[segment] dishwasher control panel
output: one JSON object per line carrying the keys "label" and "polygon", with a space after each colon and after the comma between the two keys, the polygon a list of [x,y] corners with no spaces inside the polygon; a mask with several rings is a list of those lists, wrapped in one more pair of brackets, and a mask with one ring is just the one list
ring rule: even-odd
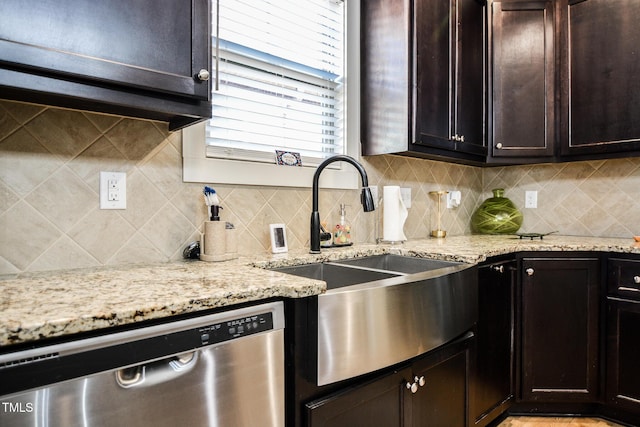
{"label": "dishwasher control panel", "polygon": [[198,328],[200,336],[201,345],[208,345],[218,343],[245,336],[267,331],[273,329],[273,316],[271,312],[250,315]]}

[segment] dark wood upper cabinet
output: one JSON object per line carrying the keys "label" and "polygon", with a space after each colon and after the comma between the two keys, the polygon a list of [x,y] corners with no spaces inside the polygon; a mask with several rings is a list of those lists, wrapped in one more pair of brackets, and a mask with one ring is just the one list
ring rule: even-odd
{"label": "dark wood upper cabinet", "polygon": [[95,2],[86,0],[38,1],[25,7],[24,3],[16,0],[7,0],[0,3],[0,14],[2,21],[0,28],[0,85],[3,96],[11,99],[167,121],[174,129],[210,116],[210,84],[205,74],[211,71],[210,47],[210,9],[208,0],[195,0],[184,2],[169,0],[156,0]]}
{"label": "dark wood upper cabinet", "polygon": [[415,12],[415,84],[416,90],[415,109],[415,143],[427,146],[477,154],[485,154],[483,139],[484,125],[484,60],[485,26],[483,17],[485,13],[483,2],[472,0],[439,0],[437,1],[418,1],[414,2]]}
{"label": "dark wood upper cabinet", "polygon": [[362,142],[364,155],[394,153],[474,164],[520,164],[609,158],[640,154],[640,31],[640,2],[632,0],[488,0],[488,7],[482,0],[372,0],[362,3]]}
{"label": "dark wood upper cabinet", "polygon": [[597,155],[640,150],[640,57],[640,3],[636,0],[559,0],[560,10],[562,14],[561,65],[562,80],[561,97],[561,155],[566,156]]}
{"label": "dark wood upper cabinet", "polygon": [[362,3],[362,51],[362,114],[361,118],[363,151],[365,155],[396,153],[457,161],[483,162],[487,151],[484,142],[485,112],[485,80],[486,6],[484,0],[372,0]]}
{"label": "dark wood upper cabinet", "polygon": [[512,1],[493,1],[491,8],[491,80],[490,84],[492,104],[490,110],[492,114],[492,124],[488,136],[490,143],[489,162],[513,162],[516,157],[518,162],[524,163],[546,159],[554,155],[554,109],[555,75],[553,2],[549,1]]}

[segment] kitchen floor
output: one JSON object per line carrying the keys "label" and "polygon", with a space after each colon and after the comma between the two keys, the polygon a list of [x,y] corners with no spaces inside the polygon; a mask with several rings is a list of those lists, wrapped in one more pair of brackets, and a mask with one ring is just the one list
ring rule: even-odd
{"label": "kitchen floor", "polygon": [[597,418],[567,417],[541,417],[520,416],[516,417],[508,417],[496,427],[566,427],[570,426],[575,427],[623,427],[620,425],[612,422]]}

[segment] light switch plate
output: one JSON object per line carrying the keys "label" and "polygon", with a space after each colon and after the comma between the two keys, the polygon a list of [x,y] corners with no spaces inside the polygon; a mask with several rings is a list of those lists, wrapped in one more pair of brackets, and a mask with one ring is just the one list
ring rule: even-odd
{"label": "light switch plate", "polygon": [[538,192],[536,191],[531,191],[527,190],[526,192],[525,190],[525,208],[533,208],[533,209],[537,208],[537,200]]}
{"label": "light switch plate", "polygon": [[126,209],[126,173],[122,172],[100,172],[100,209]]}

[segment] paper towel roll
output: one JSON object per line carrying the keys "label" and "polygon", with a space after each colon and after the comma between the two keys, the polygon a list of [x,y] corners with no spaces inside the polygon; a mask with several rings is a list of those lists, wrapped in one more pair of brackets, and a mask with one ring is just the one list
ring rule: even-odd
{"label": "paper towel roll", "polygon": [[399,242],[407,240],[403,229],[408,213],[407,209],[403,203],[399,186],[384,186],[383,189],[383,240],[389,242]]}

